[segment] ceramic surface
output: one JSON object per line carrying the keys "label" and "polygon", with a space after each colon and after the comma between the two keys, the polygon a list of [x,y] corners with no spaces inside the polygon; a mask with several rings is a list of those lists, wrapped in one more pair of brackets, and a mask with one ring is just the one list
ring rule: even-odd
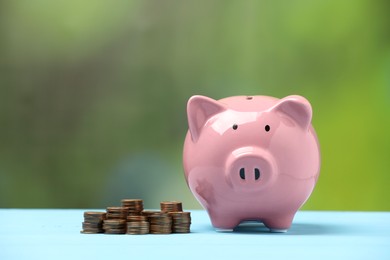
{"label": "ceramic surface", "polygon": [[188,186],[196,198],[207,211],[214,227],[223,230],[231,230],[241,222],[251,220],[262,221],[271,231],[285,231],[290,227],[294,216],[297,211],[309,197],[314,188],[319,176],[320,164],[320,154],[318,140],[314,129],[311,124],[312,116],[312,109],[310,103],[302,96],[293,95],[280,99],[267,96],[236,96],[222,99],[218,101],[204,96],[194,96],[189,99],[187,106],[187,112],[189,128],[184,145],[183,159],[185,175]]}

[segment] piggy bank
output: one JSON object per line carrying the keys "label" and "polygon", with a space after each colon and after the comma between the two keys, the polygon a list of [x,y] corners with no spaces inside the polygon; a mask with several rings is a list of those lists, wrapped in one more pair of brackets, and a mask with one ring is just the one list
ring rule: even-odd
{"label": "piggy bank", "polygon": [[231,231],[243,221],[260,221],[273,232],[286,232],[291,225],[295,214],[309,197],[314,188],[319,176],[320,164],[319,143],[314,129],[311,124],[312,116],[312,109],[310,103],[302,96],[293,95],[280,99],[267,96],[237,96],[216,100],[203,96],[194,96],[189,99],[187,106],[187,112],[189,129],[185,139],[183,155],[183,160],[185,176],[188,186],[196,198],[207,211],[214,227],[220,231]]}

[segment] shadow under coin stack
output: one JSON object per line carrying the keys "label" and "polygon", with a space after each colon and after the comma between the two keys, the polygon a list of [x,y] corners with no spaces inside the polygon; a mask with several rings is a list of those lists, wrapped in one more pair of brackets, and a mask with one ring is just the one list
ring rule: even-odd
{"label": "shadow under coin stack", "polygon": [[84,212],[84,221],[82,224],[83,231],[82,229],[81,233],[88,234],[102,233],[104,232],[103,227],[103,222],[106,218],[106,213],[104,212]]}

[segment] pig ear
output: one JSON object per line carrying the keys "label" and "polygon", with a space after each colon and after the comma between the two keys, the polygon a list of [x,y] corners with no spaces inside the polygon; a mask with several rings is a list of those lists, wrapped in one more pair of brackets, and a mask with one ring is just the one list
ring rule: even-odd
{"label": "pig ear", "polygon": [[216,100],[203,96],[195,95],[197,96],[192,96],[189,100],[187,104],[187,113],[189,128],[193,141],[196,142],[200,135],[202,129],[210,117],[227,109],[223,105]]}
{"label": "pig ear", "polygon": [[288,116],[300,125],[303,129],[307,130],[311,124],[312,114],[312,109],[310,104],[307,99],[301,96],[296,95],[292,95],[284,98],[279,101],[271,110],[275,111],[280,112]]}

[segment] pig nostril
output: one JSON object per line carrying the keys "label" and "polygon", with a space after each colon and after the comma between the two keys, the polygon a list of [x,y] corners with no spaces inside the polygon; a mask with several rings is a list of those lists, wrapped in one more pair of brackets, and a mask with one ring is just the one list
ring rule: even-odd
{"label": "pig nostril", "polygon": [[241,168],[239,172],[239,174],[241,178],[241,179],[245,180],[245,169],[243,168]]}
{"label": "pig nostril", "polygon": [[257,168],[254,169],[255,176],[255,180],[258,180],[260,177],[260,170]]}

